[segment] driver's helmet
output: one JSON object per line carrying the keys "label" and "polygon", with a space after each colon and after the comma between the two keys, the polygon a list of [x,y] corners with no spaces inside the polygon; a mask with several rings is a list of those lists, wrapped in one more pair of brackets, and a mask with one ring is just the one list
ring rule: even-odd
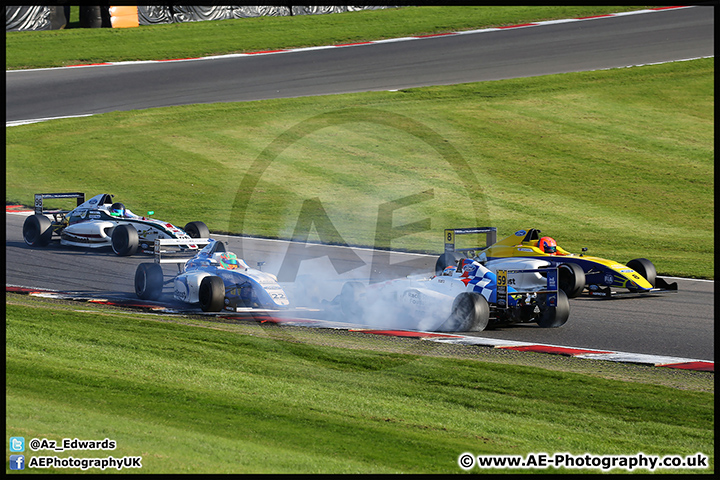
{"label": "driver's helmet", "polygon": [[457,267],[453,265],[452,265],[445,268],[442,273],[443,276],[451,276],[457,271]]}
{"label": "driver's helmet", "polygon": [[538,243],[538,247],[542,252],[553,255],[557,253],[557,245],[554,239],[550,237],[542,237]]}
{"label": "driver's helmet", "polygon": [[230,269],[236,269],[240,268],[240,264],[238,261],[236,254],[228,252],[222,254],[219,258],[220,263],[223,268]]}
{"label": "driver's helmet", "polygon": [[121,203],[117,202],[112,204],[109,210],[109,214],[113,216],[115,216],[124,217],[125,213],[125,206]]}

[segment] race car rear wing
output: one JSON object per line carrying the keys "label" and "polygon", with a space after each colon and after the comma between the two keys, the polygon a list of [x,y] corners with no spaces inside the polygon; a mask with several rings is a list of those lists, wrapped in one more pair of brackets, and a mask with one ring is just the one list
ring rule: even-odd
{"label": "race car rear wing", "polygon": [[154,248],[153,252],[154,258],[154,262],[159,264],[168,263],[184,264],[190,258],[194,256],[198,253],[199,249],[211,243],[210,238],[194,238],[190,240],[184,239],[156,239],[154,243]]}
{"label": "race car rear wing", "polygon": [[[71,193],[56,193],[34,194],[34,208],[35,214],[43,215],[45,212],[43,204],[44,199],[73,198],[77,198],[77,206],[79,206],[85,202],[85,193],[73,192]],[[68,211],[57,210],[49,213],[67,213]]]}
{"label": "race car rear wing", "polygon": [[[465,252],[482,250],[496,243],[497,239],[497,227],[477,227],[475,228],[445,229],[444,232],[444,239],[445,243],[444,252]],[[476,247],[459,249],[455,248],[455,235],[465,235],[467,234],[486,234],[486,247]]]}

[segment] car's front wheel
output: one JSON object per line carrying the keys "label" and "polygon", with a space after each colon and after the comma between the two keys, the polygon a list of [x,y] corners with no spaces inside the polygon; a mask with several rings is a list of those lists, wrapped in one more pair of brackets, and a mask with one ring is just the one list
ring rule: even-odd
{"label": "car's front wheel", "polygon": [[203,222],[199,221],[189,222],[189,223],[185,225],[184,230],[191,238],[208,238],[210,235],[208,227]]}
{"label": "car's front wheel", "polygon": [[159,298],[161,294],[163,286],[163,273],[162,268],[159,264],[153,263],[142,263],[136,268],[135,281],[135,290],[138,297],[145,300],[155,300]]}
{"label": "car's front wheel", "polygon": [[643,258],[637,258],[639,259],[634,259],[628,262],[627,266],[635,271],[642,276],[654,287],[656,286],[656,269],[654,265],[650,260]]}
{"label": "car's front wheel", "polygon": [[50,242],[52,235],[52,228],[51,221],[43,215],[34,214],[34,215],[27,217],[23,225],[23,238],[26,244],[33,247],[40,246],[45,246]]}

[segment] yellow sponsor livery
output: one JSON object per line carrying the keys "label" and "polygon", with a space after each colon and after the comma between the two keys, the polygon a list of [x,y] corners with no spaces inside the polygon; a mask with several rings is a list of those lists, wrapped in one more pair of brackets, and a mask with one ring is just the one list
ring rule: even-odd
{"label": "yellow sponsor livery", "polygon": [[[488,260],[509,257],[539,257],[557,263],[563,263],[570,262],[578,264],[583,268],[586,276],[586,284],[618,287],[633,290],[650,290],[655,287],[645,277],[628,266],[612,260],[582,254],[576,255],[557,245],[555,252],[547,253],[539,247],[540,238],[540,231],[536,229],[524,229],[515,232],[513,235],[507,236],[485,250]],[[654,269],[651,280],[655,280]],[[645,270],[644,274],[651,275]]]}

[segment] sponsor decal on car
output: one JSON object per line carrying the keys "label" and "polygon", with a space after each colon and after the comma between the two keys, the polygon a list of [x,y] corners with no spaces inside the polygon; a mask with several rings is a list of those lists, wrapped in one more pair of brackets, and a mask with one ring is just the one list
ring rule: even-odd
{"label": "sponsor decal on car", "polygon": [[550,270],[549,272],[553,272],[553,273],[553,274],[548,273],[547,278],[547,286],[548,290],[555,290],[558,288],[557,283],[557,276],[554,272],[556,272],[554,270]]}
{"label": "sponsor decal on car", "polygon": [[[176,278],[174,285],[174,296],[179,299],[183,301],[187,300],[188,292],[187,278],[181,277],[183,278]],[[182,286],[182,290],[178,289]]]}

